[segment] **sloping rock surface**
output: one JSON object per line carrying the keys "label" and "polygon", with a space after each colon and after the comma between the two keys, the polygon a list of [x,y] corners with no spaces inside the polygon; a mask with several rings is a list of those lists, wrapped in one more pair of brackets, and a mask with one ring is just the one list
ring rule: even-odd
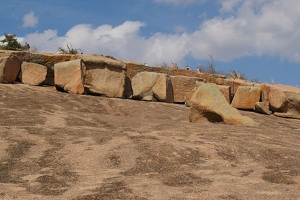
{"label": "sloping rock surface", "polygon": [[65,200],[128,199],[145,200],[206,199],[219,200],[230,199],[271,200],[300,199],[300,156],[299,152],[300,126],[299,120],[282,118],[271,115],[263,115],[252,112],[240,111],[243,115],[253,118],[262,125],[258,127],[233,126],[220,123],[192,123],[188,121],[189,109],[183,105],[128,100],[87,95],[72,95],[55,91],[55,87],[36,87],[24,84],[0,84],[0,199],[7,200]]}

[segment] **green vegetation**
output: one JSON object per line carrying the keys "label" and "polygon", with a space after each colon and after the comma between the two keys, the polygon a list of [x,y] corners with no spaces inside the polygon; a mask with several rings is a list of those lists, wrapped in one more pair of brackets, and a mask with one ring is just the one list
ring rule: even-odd
{"label": "green vegetation", "polygon": [[78,54],[78,53],[80,49],[73,48],[73,47],[67,44],[67,49],[60,47],[59,46],[58,51],[62,54]]}
{"label": "green vegetation", "polygon": [[22,45],[17,41],[16,36],[15,34],[8,34],[4,33],[5,38],[2,40],[0,40],[1,44],[2,43],[4,44],[0,45],[0,49],[7,50],[16,50],[14,51],[28,50],[30,49],[30,45],[29,44],[25,42],[25,45]]}

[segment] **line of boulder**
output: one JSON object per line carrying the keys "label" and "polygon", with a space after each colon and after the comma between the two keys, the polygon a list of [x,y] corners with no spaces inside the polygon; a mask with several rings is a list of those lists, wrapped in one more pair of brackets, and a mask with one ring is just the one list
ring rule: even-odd
{"label": "line of boulder", "polygon": [[113,98],[122,98],[147,101],[157,101],[169,103],[183,103],[191,107],[189,120],[192,122],[223,122],[229,124],[233,124],[251,126],[259,125],[251,119],[241,115],[238,109],[247,110],[270,115],[271,114],[281,117],[293,118],[300,119],[300,88],[284,85],[255,83],[244,80],[227,77],[222,75],[201,73],[197,73],[191,70],[154,67],[150,67],[139,63],[119,60],[111,56],[105,56],[97,54],[82,54],[78,55],[60,54],[36,53],[25,51],[21,52],[17,51],[0,51],[0,83],[8,83],[21,82],[25,84],[36,85],[51,85],[56,87],[58,91],[68,92],[74,94],[98,95]]}

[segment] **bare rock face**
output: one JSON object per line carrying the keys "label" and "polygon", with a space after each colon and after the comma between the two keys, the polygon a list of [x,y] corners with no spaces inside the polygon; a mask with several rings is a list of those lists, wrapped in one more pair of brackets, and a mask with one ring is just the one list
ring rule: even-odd
{"label": "bare rock face", "polygon": [[193,95],[191,99],[191,107],[189,117],[190,122],[223,122],[227,124],[235,125],[254,126],[259,125],[255,121],[248,117],[241,115],[237,109],[232,107],[227,101],[223,94],[220,91],[216,84],[210,83],[202,83],[198,88]]}
{"label": "bare rock face", "polygon": [[261,89],[260,87],[248,86],[239,86],[234,96],[233,100],[231,104],[234,108],[241,109],[253,110],[255,106],[255,103],[260,101],[261,95]]}
{"label": "bare rock face", "polygon": [[0,83],[11,83],[15,81],[18,75],[20,70],[21,62],[16,56],[12,55],[6,55],[0,57]]}
{"label": "bare rock face", "polygon": [[170,76],[173,88],[174,100],[175,103],[184,103],[189,92],[190,92],[196,87],[197,81],[202,81],[202,79],[195,77],[177,76]]}
{"label": "bare rock face", "polygon": [[163,73],[147,72],[142,72],[135,75],[132,79],[132,80],[133,99],[150,101],[154,101],[158,100],[159,101],[166,102],[168,97],[167,96],[168,92],[166,91],[172,88],[167,88],[167,83],[168,79],[167,75]]}
{"label": "bare rock face", "polygon": [[105,57],[101,55],[82,55],[81,57],[86,66],[85,83],[84,83],[88,93],[92,94],[101,95],[114,98],[123,98],[124,96],[125,85],[126,77],[126,66],[123,62],[113,59]]}
{"label": "bare rock face", "polygon": [[57,89],[66,91],[70,93],[77,94],[83,94],[84,92],[84,82],[85,66],[81,59],[77,59],[77,60],[70,61],[58,63],[54,65],[54,83]]}
{"label": "bare rock face", "polygon": [[26,62],[23,62],[21,66],[21,70],[19,76],[18,76],[22,83],[26,84],[35,85],[40,85],[44,83],[46,79],[47,75],[47,67],[39,64]]}

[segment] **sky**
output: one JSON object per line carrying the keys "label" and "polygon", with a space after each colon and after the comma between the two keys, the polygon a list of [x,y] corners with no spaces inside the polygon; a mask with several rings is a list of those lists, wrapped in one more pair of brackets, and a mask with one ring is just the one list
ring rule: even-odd
{"label": "sky", "polygon": [[80,50],[83,54],[94,53],[113,56],[122,60],[145,63],[149,66],[159,66],[166,64],[177,63],[181,69],[187,65],[196,72],[197,66],[207,66],[212,56],[217,71],[227,72],[233,70],[244,75],[247,79],[267,83],[285,84],[300,87],[300,0],[294,0],[84,0],[1,0],[0,15],[0,40],[4,34],[15,34],[22,44],[26,42],[30,44],[32,51],[58,53],[59,46],[66,49],[67,45]]}

